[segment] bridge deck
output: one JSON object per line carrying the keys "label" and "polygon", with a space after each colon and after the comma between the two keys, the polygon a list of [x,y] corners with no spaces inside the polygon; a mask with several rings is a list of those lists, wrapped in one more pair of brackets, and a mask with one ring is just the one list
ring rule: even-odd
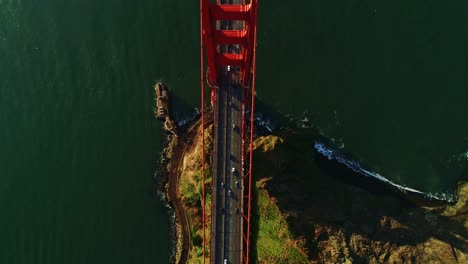
{"label": "bridge deck", "polygon": [[[243,194],[242,163],[242,138],[241,131],[243,112],[243,88],[240,84],[238,67],[226,67],[220,72],[219,89],[215,91],[217,100],[215,105],[214,118],[215,129],[214,133],[213,182],[213,206],[214,210],[212,226],[212,238],[211,259],[213,263],[223,263],[236,264],[242,262],[243,228],[242,222],[243,206]],[[222,21],[217,25],[221,29],[237,30],[243,27],[242,22],[230,22]],[[239,45],[226,45],[220,48],[225,52],[240,52]],[[242,0],[220,1],[224,4],[240,4]]]}

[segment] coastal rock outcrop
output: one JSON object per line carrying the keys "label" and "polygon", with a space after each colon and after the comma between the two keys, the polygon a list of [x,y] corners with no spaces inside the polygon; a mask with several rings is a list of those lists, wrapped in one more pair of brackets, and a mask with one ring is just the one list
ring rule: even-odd
{"label": "coastal rock outcrop", "polygon": [[[458,185],[458,200],[455,205],[441,204],[435,205],[429,201],[412,201],[402,193],[394,192],[386,186],[361,184],[358,177],[351,172],[331,166],[329,162],[311,151],[311,147],[303,142],[312,142],[311,134],[305,132],[284,131],[277,136],[260,137],[255,142],[255,169],[254,173],[260,192],[263,187],[271,202],[275,204],[280,212],[280,217],[285,219],[288,224],[284,227],[294,234],[293,240],[302,241],[301,251],[308,253],[305,262],[320,263],[468,263],[468,183],[463,182]],[[263,221],[262,210],[259,210],[259,223]],[[257,240],[264,236],[260,230]]]}
{"label": "coastal rock outcrop", "polygon": [[[256,188],[253,193],[252,218],[252,258],[259,263],[468,263],[468,183],[461,183],[458,187],[458,201],[454,204],[442,203],[420,200],[416,201],[404,193],[378,183],[364,182],[347,168],[342,168],[315,152],[313,146],[315,134],[306,129],[293,131],[283,130],[276,134],[257,138],[254,143],[254,168],[253,175]],[[199,263],[202,255],[201,208],[201,133],[199,121],[177,138],[170,165],[173,196],[181,205],[178,217],[183,224],[185,259],[190,263]],[[205,130],[207,154],[211,145],[209,123]],[[207,200],[210,200],[211,176],[208,172],[206,179]]]}

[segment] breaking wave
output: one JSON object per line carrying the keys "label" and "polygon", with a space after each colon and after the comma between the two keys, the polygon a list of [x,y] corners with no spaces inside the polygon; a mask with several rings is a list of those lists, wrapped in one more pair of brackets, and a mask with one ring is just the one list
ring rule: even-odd
{"label": "breaking wave", "polygon": [[183,130],[189,126],[189,125],[193,123],[194,120],[198,119],[201,115],[201,111],[197,108],[195,108],[194,112],[190,117],[186,117],[178,121],[177,120],[177,125],[179,129]]}
{"label": "breaking wave", "polygon": [[369,170],[365,168],[358,162],[349,158],[341,151],[320,141],[317,141],[313,144],[316,151],[330,160],[335,160],[340,163],[344,165],[353,171],[367,177],[373,178],[386,184],[390,185],[394,187],[400,191],[406,193],[411,193],[421,195],[429,199],[439,200],[443,201],[452,202],[456,201],[456,195],[449,193],[427,193],[408,187],[397,184],[384,177],[378,173]]}

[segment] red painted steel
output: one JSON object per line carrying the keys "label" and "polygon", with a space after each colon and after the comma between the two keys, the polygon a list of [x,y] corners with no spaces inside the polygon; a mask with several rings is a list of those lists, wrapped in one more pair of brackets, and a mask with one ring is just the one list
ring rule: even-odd
{"label": "red painted steel", "polygon": [[[204,44],[203,31],[201,27],[200,34],[201,39],[200,48],[200,53],[201,59],[200,63],[201,69],[201,110],[202,118],[201,122],[202,133],[201,131],[202,137],[202,223],[203,241],[202,243],[203,247],[202,251],[203,257],[203,264],[205,264],[206,258],[205,250],[206,244],[206,234],[205,236],[206,231],[205,229],[206,223],[205,214],[206,216],[205,208],[206,202],[205,197],[206,199],[205,192],[205,157],[204,134],[204,110],[205,106],[204,97],[205,84],[204,75],[204,61],[203,50]],[[200,23],[203,24],[202,17],[200,18]],[[185,240],[184,243],[188,243]],[[199,1],[202,2],[202,0]]]}
{"label": "red painted steel", "polygon": [[[211,164],[212,176],[211,185],[212,189],[211,196],[211,214],[215,212],[214,204],[213,200],[215,199],[214,192],[213,181],[214,181],[213,177],[215,176],[214,168],[213,164],[215,155],[215,149],[212,145],[211,152]],[[212,88],[210,99],[212,108],[214,108],[216,103],[217,98],[215,92]],[[210,263],[214,263],[212,261],[212,251],[211,253],[212,245],[212,233],[210,230],[210,236],[209,247],[210,251],[209,255]],[[212,111],[212,117],[213,119],[211,135],[214,135],[216,122],[215,121],[215,111]],[[212,214],[210,220],[210,227],[212,227],[213,223],[212,218]],[[212,137],[213,139],[214,141],[214,137]],[[214,142],[212,142],[213,146]]]}
{"label": "red painted steel", "polygon": [[252,61],[251,99],[251,106],[250,129],[250,145],[249,150],[250,154],[249,169],[249,177],[248,212],[247,242],[246,251],[246,263],[249,263],[250,259],[250,230],[251,226],[250,222],[251,218],[251,210],[252,188],[252,177],[253,155],[253,147],[254,125],[255,96],[255,87],[256,65],[256,52],[257,30],[257,26],[258,4],[258,0],[251,0],[252,2],[253,9],[251,18],[253,27],[252,29],[253,33],[253,40],[250,44],[252,53]]}
{"label": "red painted steel", "polygon": [[210,7],[210,11],[214,20],[238,20],[249,21],[250,19],[250,5],[243,5],[221,4],[211,4]]}
{"label": "red painted steel", "polygon": [[[249,149],[248,153],[249,159],[248,171],[245,176],[244,169],[242,172],[242,176],[248,183],[247,195],[243,195],[247,200],[247,215],[242,214],[242,218],[246,221],[247,229],[246,233],[242,234],[242,237],[245,242],[245,248],[246,254],[243,255],[244,263],[249,263],[250,259],[250,230],[252,194],[253,140],[254,131],[255,83],[256,53],[258,0],[250,0],[249,4],[236,5],[218,4],[213,4],[206,0],[200,0],[200,20],[201,26],[200,30],[201,40],[201,78],[202,128],[205,125],[204,120],[205,116],[204,109],[205,105],[204,98],[204,90],[205,80],[215,90],[218,86],[220,66],[234,66],[239,67],[241,81],[245,88],[245,93],[244,100],[242,105],[243,117],[241,129],[242,139],[242,150],[244,154],[245,141],[247,134],[245,128],[249,126]],[[203,263],[205,263],[206,255],[206,210],[205,175],[205,168],[204,129],[202,129],[202,174],[203,176],[202,201],[203,248]],[[240,30],[216,30],[216,23],[221,20],[244,21],[244,29]],[[228,44],[238,44],[242,47],[240,53],[220,53],[219,45],[225,45]],[[250,103],[250,124],[245,122],[245,106]],[[217,99],[213,89],[211,95],[211,105],[214,106]],[[207,62],[206,79],[205,78],[204,50],[206,53]],[[212,201],[211,207],[212,214],[215,208]],[[214,189],[212,185],[212,200],[214,199]],[[212,236],[210,231],[210,248],[211,250]],[[210,249],[210,263],[212,263],[212,253]],[[213,133],[214,131],[216,122],[213,122]],[[242,164],[244,164],[244,155],[242,155]],[[213,148],[212,157],[215,155]],[[211,223],[212,225],[213,216],[211,216]],[[213,110],[213,118],[215,118],[215,114]],[[214,170],[213,177],[215,177]]]}
{"label": "red painted steel", "polygon": [[[203,52],[203,48],[205,48],[207,56],[208,63],[207,76],[208,83],[210,83],[212,87],[217,85],[217,76],[218,72],[215,61],[216,57],[216,45],[214,41],[214,37],[213,33],[214,23],[211,18],[210,11],[210,4],[208,0],[200,0],[201,31],[202,37],[204,43],[204,47],[201,47]],[[202,69],[203,71],[204,66],[203,64]],[[201,55],[203,58],[203,54]]]}
{"label": "red painted steel", "polygon": [[236,44],[247,45],[246,41],[247,31],[245,30],[216,30],[215,35],[215,40],[217,43],[224,44]]}
{"label": "red painted steel", "polygon": [[242,54],[226,53],[222,53],[224,54],[219,54],[217,57],[217,63],[221,65],[226,65],[243,67],[244,66],[244,62]]}
{"label": "red painted steel", "polygon": [[[212,185],[211,183],[212,188],[211,209],[211,213],[215,212],[214,204],[213,201],[215,196],[214,195],[213,178],[215,175],[213,163],[213,157],[215,157],[216,153],[215,154],[214,149],[216,148],[212,147],[212,151],[211,155],[212,159],[211,158],[212,180]],[[212,261],[212,251],[211,253],[212,245],[212,232],[210,232],[210,242],[209,246],[210,250],[209,259],[210,257],[210,263],[214,263]],[[211,130],[212,135],[214,135],[215,127],[215,123],[214,121],[215,115],[214,111],[212,111],[213,119],[212,132]],[[213,107],[216,102],[216,97],[213,92],[212,97],[213,103]],[[213,224],[212,217],[214,216],[211,216],[210,222],[210,226],[214,225]],[[212,92],[214,91],[213,89]]]}
{"label": "red painted steel", "polygon": [[[253,0],[248,4],[239,5],[217,4],[212,4],[207,0],[200,0],[201,12],[201,24],[202,38],[204,39],[205,49],[208,63],[207,76],[207,81],[213,87],[217,87],[218,79],[218,72],[221,66],[238,66],[241,70],[241,77],[243,85],[247,87],[251,85],[252,65],[253,54],[255,42],[254,35],[256,30],[257,20],[257,10],[258,0]],[[216,30],[216,22],[221,20],[244,21],[245,27],[243,30]],[[242,50],[240,54],[218,53],[218,46],[222,44],[241,44]]]}

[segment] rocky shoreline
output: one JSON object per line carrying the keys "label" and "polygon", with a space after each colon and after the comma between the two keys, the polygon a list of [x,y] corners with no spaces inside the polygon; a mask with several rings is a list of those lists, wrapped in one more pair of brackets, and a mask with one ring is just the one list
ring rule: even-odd
{"label": "rocky shoreline", "polygon": [[[165,169],[168,176],[165,186],[166,199],[168,203],[174,211],[174,215],[175,219],[174,224],[174,236],[176,240],[173,261],[176,263],[187,263],[189,250],[191,245],[190,240],[189,223],[183,206],[180,199],[179,200],[178,188],[180,177],[180,170],[179,165],[184,156],[185,153],[190,146],[184,142],[185,135],[180,137],[175,134],[169,136],[169,139],[163,153],[164,158],[169,161],[163,169]],[[190,129],[184,133],[187,135],[193,136],[193,130]]]}
{"label": "rocky shoreline", "polygon": [[[194,221],[200,222],[201,215],[200,208],[191,208],[187,207],[185,199],[185,193],[180,190],[181,186],[181,181],[185,179],[184,174],[194,172],[185,168],[188,162],[187,157],[195,161],[198,166],[200,157],[198,139],[201,134],[200,128],[202,123],[197,117],[185,124],[185,129],[172,130],[168,137],[167,141],[160,159],[168,162],[159,162],[163,165],[161,173],[167,176],[160,178],[164,183],[160,185],[165,195],[165,199],[168,204],[174,211],[173,235],[175,240],[175,244],[174,253],[171,261],[178,264],[193,263],[193,257],[191,260],[190,256],[194,246],[192,234],[194,231]],[[212,125],[208,120],[205,125]],[[178,131],[177,135],[172,131]],[[195,231],[200,228],[195,227]]]}
{"label": "rocky shoreline", "polygon": [[[390,186],[368,179],[364,179],[341,164],[322,156],[314,150],[313,143],[316,136],[310,129],[284,129],[272,135],[257,137],[255,141],[254,168],[254,179],[257,188],[254,194],[254,217],[252,239],[255,247],[253,258],[257,263],[468,263],[468,183],[460,183],[458,190],[458,200],[456,204],[430,200],[404,193]],[[199,263],[201,255],[200,184],[201,133],[200,120],[195,120],[183,131],[179,131],[177,136],[171,135],[162,156],[167,162],[163,169],[168,176],[165,188],[167,200],[175,212],[175,232],[177,240],[173,263]],[[209,142],[210,130],[207,123],[205,140]],[[273,234],[269,229],[276,230]]]}
{"label": "rocky shoreline", "polygon": [[[313,142],[316,137],[311,129],[282,130],[274,135],[257,138],[255,142],[255,168],[254,175],[259,193],[263,192],[278,209],[292,231],[296,242],[307,255],[303,263],[468,263],[468,183],[462,181],[458,187],[458,200],[455,204],[433,199],[427,199],[423,196],[401,190],[392,185],[361,175],[335,160],[331,160],[312,149],[306,142]],[[278,255],[274,260],[265,261],[264,263],[281,262],[287,260]],[[258,241],[269,236],[259,230]]]}
{"label": "rocky shoreline", "polygon": [[176,122],[172,117],[169,106],[170,99],[169,92],[162,82],[155,85],[155,117],[163,122],[163,130],[168,134],[158,165],[158,170],[155,177],[155,187],[157,191],[162,194],[162,198],[173,211],[173,226],[172,235],[174,242],[173,254],[171,257],[171,262],[176,263],[187,263],[190,244],[190,233],[188,229],[188,221],[184,209],[178,196],[177,187],[179,185],[180,173],[179,164],[189,146],[185,140],[188,137],[194,137],[192,128],[183,131],[183,136],[179,138],[179,130]]}

